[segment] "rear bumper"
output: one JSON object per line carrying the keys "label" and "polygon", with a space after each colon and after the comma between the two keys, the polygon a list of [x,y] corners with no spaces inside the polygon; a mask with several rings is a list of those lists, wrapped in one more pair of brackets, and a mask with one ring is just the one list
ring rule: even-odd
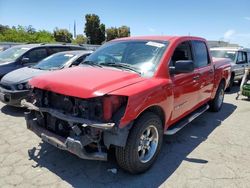
{"label": "rear bumper", "polygon": [[65,138],[53,133],[46,129],[40,126],[37,121],[32,112],[28,112],[24,114],[26,115],[25,116],[27,127],[30,130],[40,137],[44,141],[62,150],[65,150],[70,152],[78,156],[79,158],[91,160],[99,160],[106,161],[107,159],[107,154],[102,152],[88,153],[86,151],[80,140],[73,138],[69,137]]}
{"label": "rear bumper", "polygon": [[14,91],[5,89],[1,87],[0,88],[0,101],[8,105],[15,106],[16,106],[20,107],[21,105],[21,100],[25,99],[27,96],[29,92],[29,90]]}

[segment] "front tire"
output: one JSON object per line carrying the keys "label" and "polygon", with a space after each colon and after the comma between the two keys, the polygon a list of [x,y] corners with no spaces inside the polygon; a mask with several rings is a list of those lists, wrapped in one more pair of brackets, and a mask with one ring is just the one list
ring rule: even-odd
{"label": "front tire", "polygon": [[163,128],[161,119],[155,114],[151,112],[146,112],[138,119],[131,130],[125,147],[116,147],[116,157],[118,165],[123,169],[133,174],[141,173],[149,169],[155,161],[158,154],[160,150],[162,144],[163,134]]}
{"label": "front tire", "polygon": [[218,112],[221,108],[224,100],[224,88],[225,86],[223,82],[222,81],[219,85],[219,86],[216,92],[215,98],[211,101],[210,102],[210,110],[214,112]]}

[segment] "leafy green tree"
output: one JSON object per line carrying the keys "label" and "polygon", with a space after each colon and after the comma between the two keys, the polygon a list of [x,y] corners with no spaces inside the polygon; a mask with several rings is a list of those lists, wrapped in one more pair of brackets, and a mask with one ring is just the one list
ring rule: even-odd
{"label": "leafy green tree", "polygon": [[88,43],[93,44],[102,44],[103,41],[105,41],[105,26],[104,24],[100,24],[100,21],[99,16],[98,16],[94,14],[86,14],[85,16],[86,24],[85,22],[85,27],[84,31],[88,39]]}
{"label": "leafy green tree", "polygon": [[34,40],[32,41],[39,43],[48,43],[55,42],[55,40],[53,34],[45,30],[41,30],[35,33],[34,34]]}
{"label": "leafy green tree", "polygon": [[119,38],[125,37],[129,37],[130,35],[130,28],[126,26],[122,26],[118,28],[118,34]]}
{"label": "leafy green tree", "polygon": [[84,35],[80,34],[78,35],[77,35],[75,39],[74,38],[73,43],[78,44],[83,44],[87,42],[87,39]]}
{"label": "leafy green tree", "polygon": [[107,36],[106,40],[108,41],[112,40],[116,38],[129,37],[130,35],[130,28],[126,26],[122,26],[118,28],[114,27],[108,28],[106,31],[106,36]]}
{"label": "leafy green tree", "polygon": [[100,31],[99,30],[100,34],[98,36],[98,40],[101,45],[104,41],[105,43],[106,36],[105,38],[106,28],[104,24],[100,24],[100,29],[99,27]]}
{"label": "leafy green tree", "polygon": [[26,32],[30,34],[32,34],[36,33],[35,27],[34,29],[30,24],[28,27],[25,27]]}
{"label": "leafy green tree", "polygon": [[10,29],[9,26],[1,25],[0,23],[0,34],[3,34],[5,31]]}
{"label": "leafy green tree", "polygon": [[116,27],[112,27],[107,29],[106,30],[106,39],[107,41],[114,40],[112,39],[118,38],[118,29]]}
{"label": "leafy green tree", "polygon": [[47,42],[47,43],[51,42],[55,42],[53,35],[53,34],[45,30],[37,31],[31,26],[26,27],[22,26],[12,27],[4,26],[0,25],[0,41],[13,42],[29,42],[38,43]]}
{"label": "leafy green tree", "polygon": [[72,37],[72,34],[66,29],[59,29],[57,28],[55,29],[53,34],[56,42],[60,42],[71,43],[73,35]]}

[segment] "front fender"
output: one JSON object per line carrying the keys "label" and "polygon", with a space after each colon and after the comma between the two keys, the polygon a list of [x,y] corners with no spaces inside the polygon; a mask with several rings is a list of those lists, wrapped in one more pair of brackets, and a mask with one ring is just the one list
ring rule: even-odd
{"label": "front fender", "polygon": [[128,101],[124,116],[121,119],[119,127],[122,128],[124,127],[132,121],[134,120],[142,113],[147,109],[152,106],[158,106],[162,108],[164,112],[164,114],[168,117],[165,117],[165,125],[168,120],[170,117],[171,112],[172,114],[173,104],[173,88],[172,81],[168,79],[163,79],[151,78],[146,81],[135,84],[115,91],[109,94],[116,95],[128,96]]}

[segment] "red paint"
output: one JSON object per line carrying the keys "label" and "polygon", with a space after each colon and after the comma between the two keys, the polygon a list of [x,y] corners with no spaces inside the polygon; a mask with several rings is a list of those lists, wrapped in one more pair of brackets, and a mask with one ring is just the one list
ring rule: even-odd
{"label": "red paint", "polygon": [[[168,68],[171,57],[175,49],[181,42],[195,40],[206,42],[205,39],[194,37],[188,37],[153,36],[151,37],[134,37],[118,39],[114,41],[125,40],[164,40],[169,42],[168,48],[163,55],[157,70],[152,78],[144,78],[135,73],[106,68],[84,67],[79,67],[66,69],[43,75],[32,79],[30,83],[32,86],[62,94],[82,98],[88,98],[105,95],[124,96],[128,98],[126,110],[124,116],[121,120],[120,127],[126,126],[130,121],[134,120],[149,107],[156,106],[161,108],[165,115],[165,130],[167,128],[203,104],[214,98],[216,91],[221,80],[224,79],[227,86],[230,78],[230,66],[225,59],[211,60],[211,64],[206,67],[198,69],[191,73],[184,74],[180,74],[174,77],[169,74]],[[109,119],[111,115],[120,105],[119,98],[104,98],[104,111],[105,120]],[[193,84],[193,77],[200,74],[200,80]]]}
{"label": "red paint", "polygon": [[107,121],[111,119],[113,114],[114,113],[119,109],[122,104],[126,100],[125,97],[118,96],[112,95],[111,96],[107,96],[103,97],[103,118],[106,122]]}

